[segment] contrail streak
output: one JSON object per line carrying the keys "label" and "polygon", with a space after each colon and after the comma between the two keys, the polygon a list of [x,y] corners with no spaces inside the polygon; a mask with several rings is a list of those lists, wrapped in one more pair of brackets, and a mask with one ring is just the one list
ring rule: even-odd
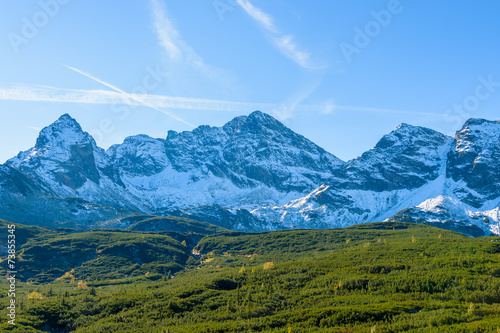
{"label": "contrail streak", "polygon": [[160,109],[144,101],[132,94],[126,92],[113,85],[108,83],[93,76],[92,75],[70,66],[64,65],[66,67],[101,84],[106,86],[111,89],[124,95],[128,98],[137,102],[138,103],[156,110],[169,116],[180,122],[181,122],[193,128],[195,127],[194,125],[177,116],[176,115]]}

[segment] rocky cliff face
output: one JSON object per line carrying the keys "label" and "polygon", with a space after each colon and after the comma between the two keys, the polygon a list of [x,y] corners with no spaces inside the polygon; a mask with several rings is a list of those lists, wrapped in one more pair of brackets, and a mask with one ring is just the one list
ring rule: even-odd
{"label": "rocky cliff face", "polygon": [[447,156],[447,161],[444,187],[440,196],[430,198],[417,206],[408,208],[394,216],[391,220],[401,220],[411,222],[423,222],[439,226],[446,226],[450,229],[459,231],[474,236],[486,235],[490,233],[500,234],[499,224],[500,218],[500,166],[498,162],[500,158],[500,122],[481,119],[470,119],[464,124],[463,128],[456,133]]}
{"label": "rocky cliff face", "polygon": [[82,199],[73,197],[67,197],[61,198],[56,196],[52,190],[45,184],[42,185],[30,177],[10,166],[6,165],[0,165],[0,215],[4,220],[19,222],[26,224],[53,227],[71,227],[86,228],[95,224],[96,221],[110,220],[134,213],[132,210],[123,208],[105,206],[86,201]]}
{"label": "rocky cliff face", "polygon": [[283,223],[301,227],[317,223],[340,227],[348,226],[353,224],[387,219],[402,209],[420,203],[423,198],[434,192],[439,193],[438,183],[446,165],[446,156],[451,138],[429,129],[403,124],[382,138],[375,147],[363,154],[337,173],[309,195],[293,201],[282,207],[263,208],[256,213],[264,217],[280,218]]}
{"label": "rocky cliff face", "polygon": [[100,177],[96,162],[99,161],[101,165],[105,163],[103,159],[105,155],[103,150],[97,147],[93,138],[82,130],[78,123],[68,115],[63,115],[59,120],[42,130],[33,148],[20,154],[6,163],[33,178],[41,180],[57,192],[76,190],[84,185],[87,180],[99,184]]}
{"label": "rocky cliff face", "polygon": [[280,205],[315,188],[343,166],[343,162],[305,138],[295,133],[267,114],[256,111],[248,116],[237,117],[223,127],[201,126],[192,131],[178,133],[170,131],[166,139],[157,139],[142,135],[127,138],[122,144],[112,146],[106,151],[96,146],[92,137],[69,115],[64,115],[54,123],[42,130],[34,148],[22,153],[5,164],[33,180],[46,191],[39,192],[40,196],[54,196],[60,198],[75,197],[86,201],[119,209],[128,209],[143,213],[166,214],[173,211],[202,206],[219,206],[229,209],[255,209],[265,205]]}
{"label": "rocky cliff face", "polygon": [[477,208],[481,207],[490,200],[494,200],[500,196],[500,121],[490,121],[482,119],[470,119],[465,124],[461,130],[457,132],[453,142],[453,148],[448,155],[447,176],[451,180],[456,184],[451,193],[465,203]]}
{"label": "rocky cliff face", "polygon": [[500,194],[500,170],[495,162],[499,158],[500,142],[500,122],[480,119],[470,119],[453,139],[429,129],[403,124],[380,140],[375,147],[364,154],[308,195],[280,207],[265,207],[254,213],[264,219],[281,221],[284,225],[300,227],[317,226],[342,227],[358,223],[380,221],[388,219],[432,224],[475,236],[493,233],[498,234]]}
{"label": "rocky cliff face", "polygon": [[403,124],[382,138],[375,147],[349,163],[345,163],[268,115],[257,111],[249,115],[235,118],[222,127],[201,126],[193,130],[179,133],[169,130],[167,137],[158,139],[143,135],[133,136],[105,151],[97,146],[93,138],[70,116],[66,115],[42,130],[35,146],[0,166],[0,217],[33,224],[78,223],[92,227],[96,221],[119,218],[132,213],[182,216],[212,223],[231,229],[253,231],[289,228],[318,228],[343,227],[355,224],[393,219],[433,224],[473,235],[499,233],[500,177],[500,122],[471,118],[453,138],[427,128]]}

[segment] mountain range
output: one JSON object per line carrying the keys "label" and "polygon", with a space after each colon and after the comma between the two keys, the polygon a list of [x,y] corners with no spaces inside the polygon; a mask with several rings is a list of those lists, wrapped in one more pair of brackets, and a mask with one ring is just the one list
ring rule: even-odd
{"label": "mountain range", "polygon": [[85,132],[74,118],[66,114],[42,130],[33,148],[20,153],[0,167],[0,218],[26,224],[55,227],[100,228],[128,228],[130,215],[177,216],[214,224],[231,230],[254,231],[300,228],[333,228],[378,221],[397,221],[425,223],[475,236],[500,234],[500,121],[469,119],[453,138],[428,128],[402,124],[381,138],[377,145],[352,161],[345,162],[285,126],[270,115],[256,111],[249,115],[237,117],[221,127],[201,126],[191,131],[177,132],[169,131],[167,137],[158,139],[143,135],[132,136],[106,150],[98,147],[92,136]]}

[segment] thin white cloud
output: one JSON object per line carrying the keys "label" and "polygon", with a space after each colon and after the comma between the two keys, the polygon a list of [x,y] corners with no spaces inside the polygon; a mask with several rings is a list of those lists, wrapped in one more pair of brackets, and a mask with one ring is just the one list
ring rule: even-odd
{"label": "thin white cloud", "polygon": [[[9,87],[0,86],[0,100],[39,102],[50,102],[84,104],[118,104],[144,106],[151,107],[161,112],[166,113],[160,108],[200,111],[213,111],[241,113],[247,113],[254,110],[260,110],[272,114],[281,119],[289,119],[292,111],[313,112],[324,112],[326,105],[301,105],[300,102],[308,96],[308,90],[306,89],[294,99],[281,104],[240,102],[206,99],[188,98],[159,95],[122,93],[119,89],[115,87],[119,91],[66,89],[45,86],[27,85],[17,85]],[[329,113],[334,114],[340,111],[346,111],[383,114],[389,113],[437,117],[442,117],[442,115],[432,113],[359,106],[335,105],[329,100],[326,104]],[[310,89],[315,89],[313,84]]]}
{"label": "thin white cloud", "polygon": [[192,47],[182,38],[181,34],[169,17],[166,7],[160,0],[151,0],[152,13],[154,30],[160,44],[167,54],[170,60],[177,64],[181,63],[185,64],[199,72],[207,78],[229,87],[234,86],[234,79],[230,74],[225,71],[210,65],[206,64],[202,57],[198,55]]}
{"label": "thin white cloud", "polygon": [[276,46],[280,49],[283,54],[301,66],[301,67],[311,69],[316,68],[320,68],[320,67],[313,65],[310,60],[311,56],[309,53],[299,50],[293,40],[293,36],[287,35],[276,38],[274,42]]}
{"label": "thin white cloud", "polygon": [[237,2],[245,11],[249,15],[257,22],[267,30],[274,33],[278,33],[278,29],[276,28],[270,15],[266,13],[260,9],[254,6],[247,0],[237,0]]}
{"label": "thin white cloud", "polygon": [[167,53],[171,59],[176,60],[182,59],[183,55],[180,46],[184,44],[181,38],[179,32],[175,28],[172,22],[168,18],[166,13],[166,9],[163,3],[157,0],[151,0],[151,4],[153,9],[153,13],[154,25],[156,33],[161,45]]}
{"label": "thin white cloud", "polygon": [[129,94],[113,85],[99,79],[85,72],[70,66],[64,65],[66,67],[78,73],[106,86],[111,89],[125,95],[127,95]]}
{"label": "thin white cloud", "polygon": [[35,86],[18,85],[9,87],[0,87],[0,100],[22,101],[35,102],[53,102],[83,104],[114,104],[140,106],[146,106],[156,108],[163,108],[184,110],[236,112],[243,113],[257,109],[268,110],[274,105],[263,103],[249,103],[207,99],[190,98],[145,94],[130,94],[107,90],[90,90],[68,89],[44,86]]}
{"label": "thin white cloud", "polygon": [[325,115],[330,114],[333,112],[334,112],[335,106],[333,99],[328,99],[323,105],[323,107],[320,112]]}
{"label": "thin white cloud", "polygon": [[26,126],[26,128],[34,130],[38,132],[39,132],[43,129],[35,126]]}
{"label": "thin white cloud", "polygon": [[298,110],[303,108],[303,101],[307,99],[319,86],[322,83],[319,79],[301,88],[302,89],[297,92],[289,99],[285,101],[278,106],[273,109],[273,114],[277,116],[277,118],[281,120],[285,120],[293,117],[294,113]]}
{"label": "thin white cloud", "polygon": [[324,66],[319,66],[311,61],[311,53],[302,50],[295,44],[293,35],[285,35],[279,32],[279,30],[275,25],[271,16],[255,6],[248,0],[236,0],[240,7],[255,21],[266,30],[267,36],[272,43],[280,52],[300,66],[307,69],[317,69],[324,68]]}
{"label": "thin white cloud", "polygon": [[429,116],[433,117],[437,116],[442,117],[442,115],[433,113],[413,111],[403,110],[399,110],[380,108],[357,106],[334,105],[332,111],[340,110],[349,111],[356,111],[372,113],[384,113],[403,114],[412,115]]}
{"label": "thin white cloud", "polygon": [[154,109],[171,117],[172,118],[189,126],[193,127],[195,126],[174,114],[161,109],[143,100],[142,96],[137,94],[130,94],[114,86],[87,73],[75,68],[64,65],[68,68],[99,83],[104,85],[121,94],[126,98],[129,98],[140,104]]}

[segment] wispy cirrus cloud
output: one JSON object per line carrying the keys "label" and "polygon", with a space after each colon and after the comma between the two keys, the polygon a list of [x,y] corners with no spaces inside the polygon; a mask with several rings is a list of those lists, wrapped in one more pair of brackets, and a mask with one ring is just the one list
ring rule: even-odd
{"label": "wispy cirrus cloud", "polygon": [[275,44],[281,51],[284,55],[291,59],[302,67],[309,69],[318,69],[322,66],[313,65],[311,61],[311,55],[307,52],[300,50],[294,42],[293,39],[294,37],[290,35],[284,35],[286,36],[281,36],[274,39]]}
{"label": "wispy cirrus cloud", "polygon": [[186,49],[186,44],[181,38],[180,34],[171,21],[167,16],[164,4],[157,0],[151,0],[154,27],[161,46],[162,46],[171,59],[176,60],[180,60],[184,55],[181,49],[182,48]]}
{"label": "wispy cirrus cloud", "polygon": [[339,110],[340,111],[354,111],[372,113],[388,114],[386,113],[395,114],[418,115],[423,116],[438,117],[442,117],[442,114],[439,114],[427,112],[414,111],[402,110],[391,109],[371,107],[358,106],[336,105],[329,101],[328,103],[329,113]]}
{"label": "wispy cirrus cloud", "polygon": [[160,44],[171,60],[178,61],[185,61],[196,67],[202,70],[205,65],[202,58],[183,40],[179,31],[169,17],[165,4],[159,0],[151,0],[154,31],[158,39]]}
{"label": "wispy cirrus cloud", "polygon": [[43,131],[42,130],[42,128],[34,126],[26,126],[26,128],[33,130],[37,132]]}
{"label": "wispy cirrus cloud", "polygon": [[417,115],[421,116],[440,117],[443,115],[438,114],[414,111],[379,108],[360,106],[337,105],[330,101],[325,104],[315,104],[303,105],[299,103],[307,96],[310,90],[315,88],[313,84],[295,99],[280,104],[240,102],[220,100],[177,97],[147,94],[131,94],[110,90],[91,90],[69,89],[36,85],[12,85],[7,87],[0,85],[0,100],[36,102],[71,103],[80,104],[120,104],[152,107],[164,113],[161,108],[198,111],[218,111],[222,112],[245,113],[255,110],[259,110],[270,113],[282,120],[288,119],[290,114],[288,110],[292,109],[305,112],[336,113],[340,111],[368,113]]}
{"label": "wispy cirrus cloud", "polygon": [[284,55],[303,68],[310,69],[317,69],[324,68],[325,66],[316,64],[312,61],[310,53],[301,49],[294,41],[294,36],[280,33],[279,29],[275,25],[271,16],[259,8],[254,6],[249,0],[236,0],[239,6],[255,21],[262,27],[265,29],[267,36],[275,47]]}
{"label": "wispy cirrus cloud", "polygon": [[202,57],[183,39],[180,32],[169,16],[165,4],[160,0],[151,0],[152,15],[154,31],[158,39],[159,43],[169,57],[169,60],[177,64],[184,64],[192,68],[211,80],[218,82],[226,86],[230,86],[234,85],[234,78],[227,72],[206,63]]}
{"label": "wispy cirrus cloud", "polygon": [[280,104],[274,107],[272,111],[280,120],[285,120],[293,117],[296,111],[303,109],[303,102],[318,88],[321,83],[321,80],[315,80],[315,81],[308,83],[302,87],[289,98]]}
{"label": "wispy cirrus cloud", "polygon": [[243,113],[257,109],[267,110],[274,104],[260,103],[252,103],[207,99],[176,97],[160,95],[146,94],[131,94],[108,90],[91,90],[67,89],[47,86],[31,85],[13,85],[8,87],[4,87],[0,86],[0,100],[36,102],[49,102],[64,103],[87,104],[118,104],[184,110],[210,111],[238,112]]}
{"label": "wispy cirrus cloud", "polygon": [[141,105],[149,107],[167,115],[172,118],[189,126],[194,127],[194,125],[186,121],[180,117],[172,113],[159,108],[156,106],[145,101],[140,94],[132,94],[128,93],[117,87],[93,76],[92,75],[78,69],[66,65],[64,66],[82,75],[107,87],[120,94],[123,98],[127,98],[132,100]]}
{"label": "wispy cirrus cloud", "polygon": [[245,11],[249,15],[258,23],[270,32],[278,33],[278,30],[274,24],[271,16],[255,6],[247,0],[237,0],[237,2]]}

